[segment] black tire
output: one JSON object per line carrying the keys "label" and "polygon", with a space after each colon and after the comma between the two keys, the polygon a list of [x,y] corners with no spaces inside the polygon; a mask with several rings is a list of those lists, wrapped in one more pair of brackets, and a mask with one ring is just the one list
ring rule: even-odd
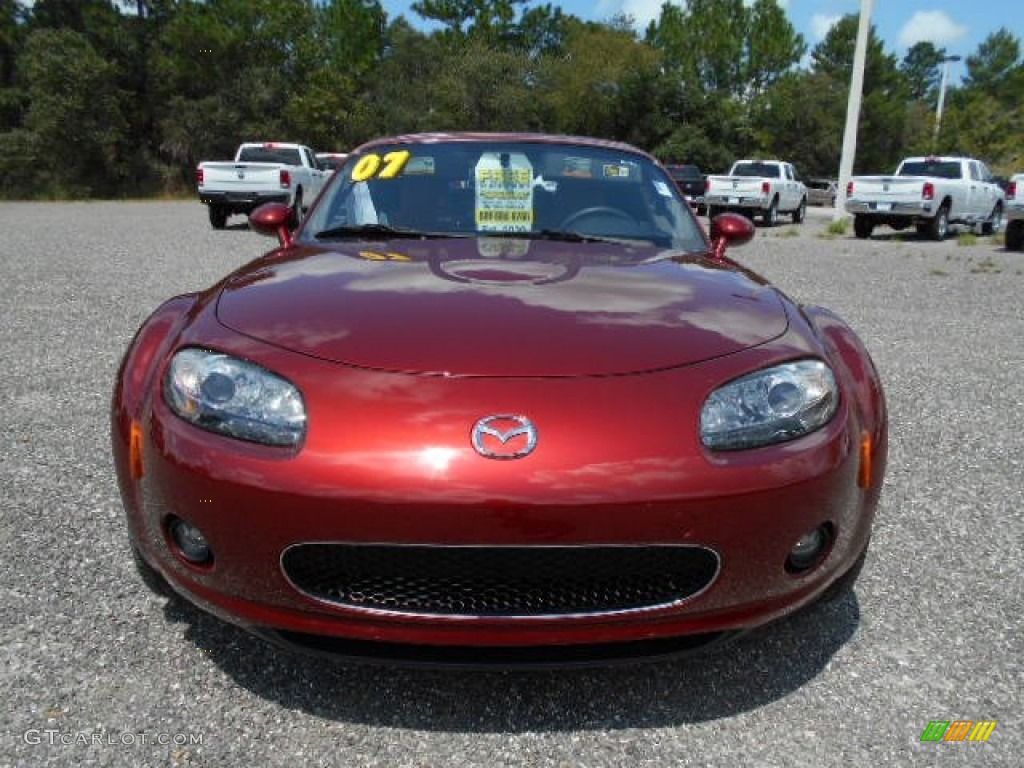
{"label": "black tire", "polygon": [[981,226],[981,233],[986,236],[990,236],[999,232],[1002,227],[1003,219],[1003,209],[1001,204],[997,203],[989,217]]}
{"label": "black tire", "polygon": [[1005,237],[1005,246],[1007,250],[1020,251],[1024,248],[1024,220],[1015,220],[1009,222],[1006,228]]}
{"label": "black tire", "polygon": [[768,208],[762,212],[762,221],[765,227],[774,227],[778,221],[778,202],[777,198],[773,198]]}
{"label": "black tire", "polygon": [[949,209],[947,205],[942,204],[930,222],[928,228],[928,235],[932,240],[939,241],[943,241],[948,234],[949,228]]}
{"label": "black tire", "polygon": [[706,209],[708,220],[713,219],[717,216],[722,212],[720,208],[716,206],[710,205]]}
{"label": "black tire", "polygon": [[226,225],[229,214],[225,209],[219,206],[211,205],[208,208],[209,219],[211,226],[215,229],[224,229]]}
{"label": "black tire", "polygon": [[874,229],[874,222],[868,217],[861,215],[854,216],[854,230],[855,236],[859,239],[869,239]]}
{"label": "black tire", "polygon": [[806,214],[807,202],[806,197],[804,197],[796,209],[792,213],[792,220],[794,224],[800,224],[804,219]]}
{"label": "black tire", "polygon": [[132,542],[131,549],[136,570],[142,581],[149,590],[155,594],[162,596],[169,597],[175,594],[162,575],[146,561],[139,551],[136,545]]}
{"label": "black tire", "polygon": [[300,222],[304,219],[305,209],[303,206],[303,191],[300,186],[296,191],[292,207],[295,213],[296,221]]}

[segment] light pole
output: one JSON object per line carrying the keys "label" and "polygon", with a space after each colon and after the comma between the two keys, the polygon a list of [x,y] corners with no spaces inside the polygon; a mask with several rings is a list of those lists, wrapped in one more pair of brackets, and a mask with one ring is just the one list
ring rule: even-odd
{"label": "light pole", "polygon": [[841,155],[837,192],[834,205],[833,218],[837,221],[845,216],[846,188],[851,175],[856,151],[858,122],[860,112],[868,41],[870,33],[871,21],[874,0],[861,0],[857,37],[855,47]]}
{"label": "light pole", "polygon": [[940,131],[946,90],[948,81],[949,67],[950,62],[959,62],[962,57],[958,55],[951,55],[942,59],[942,72],[938,99],[937,103],[935,123],[933,138],[933,152],[937,149],[938,142]]}

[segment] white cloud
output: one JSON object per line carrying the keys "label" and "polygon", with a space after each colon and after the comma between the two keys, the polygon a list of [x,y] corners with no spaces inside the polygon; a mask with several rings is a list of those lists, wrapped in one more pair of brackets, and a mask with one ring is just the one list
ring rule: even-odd
{"label": "white cloud", "polygon": [[928,41],[940,47],[953,43],[965,37],[969,31],[967,27],[956,23],[943,11],[918,11],[909,19],[900,32],[899,39],[900,45],[908,48],[921,41]]}
{"label": "white cloud", "polygon": [[[633,17],[634,23],[634,29],[643,32],[650,22],[659,18],[664,0],[623,0],[620,7],[620,13]],[[606,4],[602,3],[599,8]]]}
{"label": "white cloud", "polygon": [[[630,16],[634,19],[634,29],[642,34],[650,22],[656,20],[660,17],[662,5],[666,2],[682,6],[686,6],[686,0],[598,0],[596,4],[597,16],[603,19],[619,14]],[[784,11],[788,10],[789,0],[776,0],[777,5]],[[752,6],[755,0],[743,0],[745,5]]]}
{"label": "white cloud", "polygon": [[842,16],[838,15],[833,15],[813,14],[810,21],[810,26],[813,37],[812,43],[820,42],[825,39],[829,31],[835,24],[841,20]]}

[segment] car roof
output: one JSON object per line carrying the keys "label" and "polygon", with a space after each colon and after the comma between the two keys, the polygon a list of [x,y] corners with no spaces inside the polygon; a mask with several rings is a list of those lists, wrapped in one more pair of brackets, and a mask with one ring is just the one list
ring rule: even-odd
{"label": "car roof", "polygon": [[634,146],[621,142],[590,137],[539,133],[515,132],[437,132],[427,133],[402,134],[390,137],[380,137],[367,142],[351,151],[355,153],[367,150],[377,146],[399,144],[423,144],[456,142],[473,143],[491,142],[552,144],[605,149],[631,153],[657,162],[652,155]]}

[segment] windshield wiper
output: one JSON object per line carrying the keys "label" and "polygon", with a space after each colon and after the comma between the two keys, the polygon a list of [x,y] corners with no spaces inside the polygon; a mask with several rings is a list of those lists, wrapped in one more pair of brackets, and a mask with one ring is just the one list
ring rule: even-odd
{"label": "windshield wiper", "polygon": [[475,234],[480,238],[489,238],[493,237],[515,239],[523,239],[546,240],[577,243],[600,242],[613,242],[618,241],[613,238],[585,235],[575,231],[567,231],[546,229],[537,231],[481,231]]}
{"label": "windshield wiper", "polygon": [[540,231],[520,233],[500,233],[512,237],[520,236],[528,238],[577,243],[608,243],[622,245],[635,245],[639,243],[649,243],[658,244],[660,237],[649,235],[624,236],[604,235],[588,235],[575,231],[551,230],[540,230]]}
{"label": "windshield wiper", "polygon": [[465,235],[455,233],[429,232],[380,224],[361,224],[335,227],[320,231],[313,236],[318,239],[325,239],[349,237],[382,236],[393,238],[409,238],[413,239],[434,238],[464,237]]}

